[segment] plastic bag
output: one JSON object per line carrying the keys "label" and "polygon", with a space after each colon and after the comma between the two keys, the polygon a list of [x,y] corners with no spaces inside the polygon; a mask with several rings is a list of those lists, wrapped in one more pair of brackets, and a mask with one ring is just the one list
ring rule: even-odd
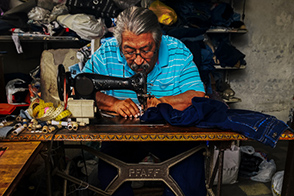
{"label": "plastic bag", "polygon": [[68,14],[68,8],[63,4],[59,4],[55,6],[54,5],[53,9],[50,14],[49,18],[49,22],[51,22],[55,20],[56,20],[56,19],[59,15],[63,15]]}
{"label": "plastic bag", "polygon": [[107,29],[103,19],[102,18],[96,19],[95,16],[91,15],[81,14],[76,14],[74,15],[69,14],[65,15],[61,15],[57,17],[57,20],[60,24],[65,26],[76,32],[81,38],[90,41],[93,39],[102,38],[107,31]]}
{"label": "plastic bag", "polygon": [[50,11],[40,7],[35,6],[37,7],[32,8],[28,14],[28,19],[29,19],[37,21],[42,21],[49,17]]}
{"label": "plastic bag", "polygon": [[258,174],[250,178],[251,180],[261,182],[270,182],[273,175],[276,171],[276,165],[273,159],[272,159],[269,161],[265,159],[260,163],[259,168]]}
{"label": "plastic bag", "polygon": [[177,20],[177,15],[175,11],[170,7],[166,5],[158,0],[157,0],[152,3],[151,4],[149,8],[151,10],[155,13],[158,18],[158,22],[163,24],[166,25],[170,25],[174,24]]}
{"label": "plastic bag", "polygon": [[242,153],[245,153],[251,155],[255,153],[255,151],[254,147],[250,146],[241,146],[240,149]]}
{"label": "plastic bag", "polygon": [[273,196],[281,196],[282,188],[283,183],[284,171],[278,171],[280,172],[276,172],[273,177],[272,179],[272,183],[271,188]]}
{"label": "plastic bag", "polygon": [[[23,80],[18,78],[16,79],[11,80],[7,83],[6,87],[7,103],[12,104],[21,104],[25,102],[22,102],[18,103],[13,100],[15,99],[14,97],[16,93],[18,93],[28,91],[27,85],[26,87],[21,87],[26,85],[26,82]],[[25,99],[23,98],[18,98],[23,100]],[[22,96],[21,94],[20,96]]]}
{"label": "plastic bag", "polygon": [[[231,148],[224,151],[224,155],[223,170],[222,184],[233,184],[237,182],[239,167],[241,159],[241,154],[240,149],[238,146],[234,145],[232,145]],[[214,152],[214,165],[215,165],[219,150],[215,149]],[[218,175],[217,173],[215,180],[214,179],[214,184],[217,184]]]}

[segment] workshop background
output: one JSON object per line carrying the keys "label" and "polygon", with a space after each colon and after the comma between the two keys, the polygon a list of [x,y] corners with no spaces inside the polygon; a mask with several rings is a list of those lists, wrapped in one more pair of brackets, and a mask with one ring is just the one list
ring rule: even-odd
{"label": "workshop background", "polygon": [[[233,6],[236,12],[242,14],[244,1],[246,1],[245,8],[245,18],[244,22],[249,33],[241,34],[232,34],[231,38],[233,45],[246,55],[245,59],[247,63],[245,70],[233,70],[229,72],[229,76],[231,88],[235,91],[237,97],[241,98],[241,102],[230,104],[231,108],[254,110],[276,116],[279,120],[288,121],[289,110],[293,107],[294,78],[293,77],[294,67],[292,66],[293,62],[294,39],[293,35],[294,27],[293,25],[294,5],[291,0],[233,0]],[[47,48],[49,49],[81,47],[80,43],[74,42],[34,42],[21,42],[24,53],[18,55],[12,41],[0,41],[0,51],[8,51],[3,60],[5,74],[19,72],[28,73],[40,64],[40,59],[42,51]]]}
{"label": "workshop background", "polygon": [[[237,97],[242,98],[241,102],[230,104],[230,107],[236,109],[247,109],[261,112],[276,116],[279,119],[287,122],[289,118],[289,114],[290,110],[293,106],[294,86],[294,80],[293,76],[294,69],[292,65],[294,48],[293,25],[294,4],[289,0],[231,0],[232,4],[236,12],[242,14],[245,1],[245,15],[244,22],[248,31],[246,34],[231,34],[231,40],[233,45],[246,55],[246,68],[241,70],[230,70],[228,73],[231,88],[235,91]],[[5,74],[14,73],[23,73],[27,74],[35,68],[40,65],[40,60],[43,49],[78,48],[85,45],[82,43],[77,42],[53,41],[55,42],[48,41],[34,42],[36,41],[21,42],[24,53],[18,54],[12,41],[6,41],[0,40],[0,51],[8,51],[3,57],[3,66]],[[237,184],[224,186],[224,195],[236,195],[240,196],[247,195],[269,196],[272,195],[270,188],[272,183],[259,183],[248,181],[245,182],[241,178]],[[287,142],[281,141],[275,149],[272,149],[254,142],[242,144],[253,145],[259,150],[267,154],[276,161],[277,171],[283,170],[285,162]]]}

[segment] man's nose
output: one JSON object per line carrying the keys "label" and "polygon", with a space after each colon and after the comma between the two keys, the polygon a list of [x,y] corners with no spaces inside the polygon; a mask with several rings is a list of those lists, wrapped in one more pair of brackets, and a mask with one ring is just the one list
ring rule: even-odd
{"label": "man's nose", "polygon": [[134,62],[138,65],[139,65],[143,64],[144,60],[144,58],[142,58],[140,54],[136,54],[136,59],[135,57]]}

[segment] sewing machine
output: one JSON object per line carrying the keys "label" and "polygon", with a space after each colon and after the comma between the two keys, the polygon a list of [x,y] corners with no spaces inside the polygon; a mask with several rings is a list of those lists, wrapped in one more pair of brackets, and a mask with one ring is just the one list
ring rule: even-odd
{"label": "sewing machine", "polygon": [[[124,78],[108,76],[91,73],[81,73],[77,75],[73,79],[70,72],[66,72],[64,67],[61,63],[58,67],[57,84],[59,97],[61,101],[67,101],[67,97],[72,97],[76,100],[79,99],[90,99],[95,100],[95,96],[96,92],[101,90],[122,89],[126,89],[131,90],[136,92],[138,100],[143,110],[146,108],[148,95],[147,92],[147,75],[145,72],[136,74],[128,78]],[[71,87],[73,88],[74,95],[71,95]]]}

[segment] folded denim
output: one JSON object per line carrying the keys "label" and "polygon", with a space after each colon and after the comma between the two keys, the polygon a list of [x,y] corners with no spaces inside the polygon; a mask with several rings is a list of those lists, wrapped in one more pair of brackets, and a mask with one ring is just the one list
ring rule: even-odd
{"label": "folded denim", "polygon": [[182,111],[173,109],[171,105],[164,103],[162,103],[155,107],[148,108],[146,112],[141,117],[141,121],[146,122],[154,122],[165,121],[172,125],[179,126],[195,126],[201,128],[218,128],[222,130],[230,130],[242,134],[249,138],[270,146],[274,148],[280,136],[286,129],[293,131],[287,124],[273,116],[254,111],[237,109],[228,109],[227,105],[222,102],[216,100],[199,97],[194,97],[192,100],[192,105]]}

